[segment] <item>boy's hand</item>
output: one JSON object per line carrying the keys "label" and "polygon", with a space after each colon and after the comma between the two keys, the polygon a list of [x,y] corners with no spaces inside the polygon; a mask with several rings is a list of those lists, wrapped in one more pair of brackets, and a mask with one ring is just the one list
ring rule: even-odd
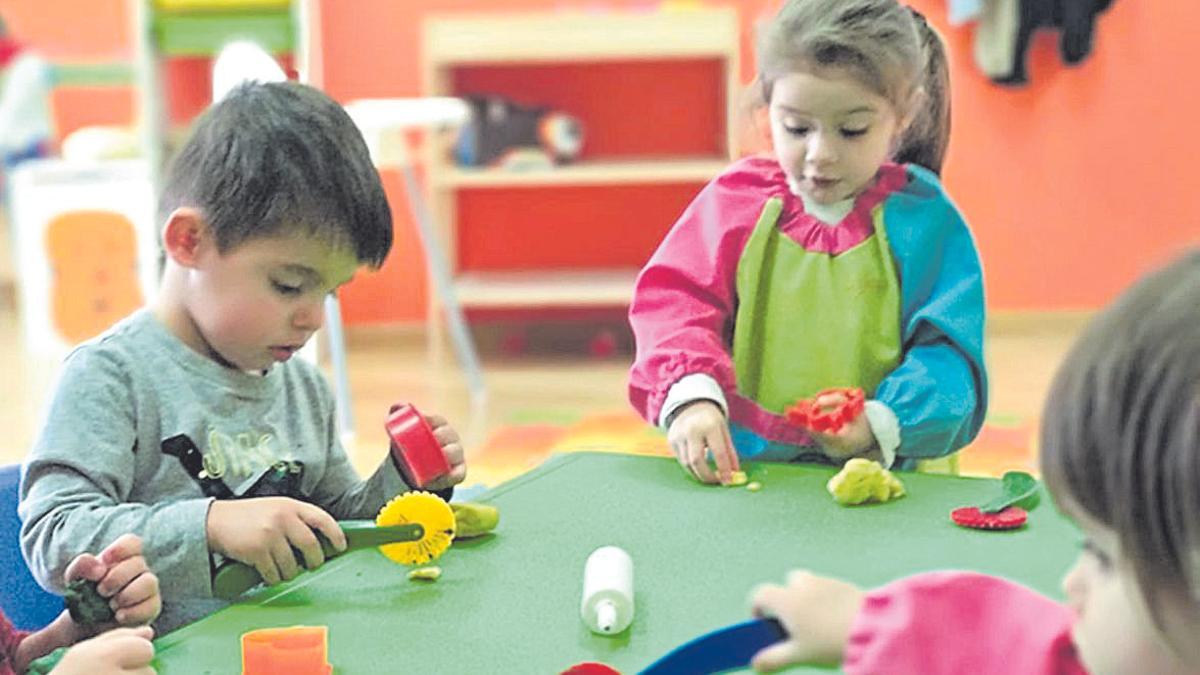
{"label": "boy's hand", "polygon": [[854,620],[859,612],[865,594],[860,588],[839,580],[817,576],[805,571],[797,570],[789,573],[786,586],[767,584],[755,589],[751,597],[752,611],[755,616],[769,616],[777,618],[790,635],[786,640],[763,649],[754,656],[751,665],[757,672],[773,672],[790,665],[803,664],[837,664],[841,662]]}
{"label": "boy's hand", "polygon": [[73,559],[65,571],[65,581],[69,583],[77,578],[97,582],[97,590],[102,597],[107,598],[115,614],[116,624],[124,626],[134,626],[151,623],[161,612],[161,598],[157,577],[150,571],[142,554],[142,540],[135,535],[127,534],[120,537],[97,556],[83,554]]}
{"label": "boy's hand", "polygon": [[451,469],[450,473],[432,480],[422,488],[432,491],[443,490],[458,484],[465,479],[467,471],[461,440],[457,432],[452,428],[444,417],[437,415],[429,415],[424,418],[432,429],[435,437]]}
{"label": "boy's hand", "polygon": [[[730,483],[732,472],[739,470],[738,458],[730,436],[726,419],[720,407],[710,400],[702,399],[688,404],[676,414],[668,430],[668,442],[681,466],[698,480],[704,483]],[[709,464],[708,457],[710,452],[718,468],[715,475]]]}
{"label": "boy's hand", "polygon": [[78,643],[69,649],[55,668],[51,671],[51,675],[153,675],[155,671],[150,664],[154,656],[154,647],[150,641],[153,636],[153,630],[147,625],[135,628],[120,628],[102,633],[96,637]]}
{"label": "boy's hand", "polygon": [[267,585],[294,578],[301,571],[293,549],[300,551],[308,569],[315,569],[324,563],[324,555],[314,530],[321,532],[339,552],[346,549],[345,535],[333,517],[319,507],[286,497],[269,497],[240,500],[215,500],[210,508],[206,525],[208,542],[211,550],[254,567]]}

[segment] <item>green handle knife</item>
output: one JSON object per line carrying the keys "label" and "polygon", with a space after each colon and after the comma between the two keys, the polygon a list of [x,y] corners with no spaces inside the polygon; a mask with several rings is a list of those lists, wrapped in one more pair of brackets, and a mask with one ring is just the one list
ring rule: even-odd
{"label": "green handle knife", "polygon": [[[346,551],[337,552],[330,541],[318,532],[316,533],[324,554],[327,559],[349,551],[397,543],[418,541],[425,535],[425,529],[419,524],[411,524],[384,526],[376,526],[373,521],[363,520],[359,521],[339,521],[339,525],[346,537],[347,543]],[[231,600],[263,581],[255,567],[233,560],[226,560],[216,570],[213,577],[213,596],[225,600]],[[303,564],[303,557],[297,551],[297,559]]]}

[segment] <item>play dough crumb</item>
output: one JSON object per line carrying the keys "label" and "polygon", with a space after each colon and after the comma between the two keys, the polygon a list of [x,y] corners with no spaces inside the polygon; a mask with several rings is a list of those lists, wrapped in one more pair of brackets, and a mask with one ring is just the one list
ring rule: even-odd
{"label": "play dough crumb", "polygon": [[736,471],[732,472],[729,486],[738,486],[745,485],[748,480],[747,474],[743,471]]}
{"label": "play dough crumb", "polygon": [[441,575],[441,569],[437,566],[430,566],[413,569],[407,575],[410,580],[436,581]]}
{"label": "play dough crumb", "polygon": [[746,484],[746,489],[749,491],[755,492],[759,491],[762,487],[761,483],[757,481],[753,481]]}

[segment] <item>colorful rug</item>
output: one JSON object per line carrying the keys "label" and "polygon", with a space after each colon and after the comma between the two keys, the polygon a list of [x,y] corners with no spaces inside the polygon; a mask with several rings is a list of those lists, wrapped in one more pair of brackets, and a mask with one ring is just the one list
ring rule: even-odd
{"label": "colorful rug", "polygon": [[[664,435],[644,422],[630,410],[605,414],[573,417],[569,415],[528,413],[516,416],[493,433],[471,456],[471,482],[495,485],[535,467],[553,453],[591,451],[668,456],[669,452]],[[1013,416],[991,415],[976,440],[960,453],[960,474],[998,477],[1008,470],[1020,470],[1036,473],[1036,420],[1023,420]]]}

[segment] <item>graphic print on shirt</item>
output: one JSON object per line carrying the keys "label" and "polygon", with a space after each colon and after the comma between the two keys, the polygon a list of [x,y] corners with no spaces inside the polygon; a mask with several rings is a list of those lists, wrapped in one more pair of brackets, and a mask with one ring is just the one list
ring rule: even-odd
{"label": "graphic print on shirt", "polygon": [[185,472],[196,481],[205,495],[219,499],[231,499],[261,496],[295,496],[299,495],[304,466],[302,462],[279,459],[274,433],[244,432],[229,434],[210,427],[208,434],[208,452],[202,452],[188,435],[180,434],[165,439],[161,445],[162,452],[178,459]]}
{"label": "graphic print on shirt", "polygon": [[210,427],[208,435],[208,448],[204,454],[203,467],[208,476],[215,479],[223,480],[228,484],[236,484],[272,466],[281,459],[277,450],[274,433],[248,431],[229,434]]}

